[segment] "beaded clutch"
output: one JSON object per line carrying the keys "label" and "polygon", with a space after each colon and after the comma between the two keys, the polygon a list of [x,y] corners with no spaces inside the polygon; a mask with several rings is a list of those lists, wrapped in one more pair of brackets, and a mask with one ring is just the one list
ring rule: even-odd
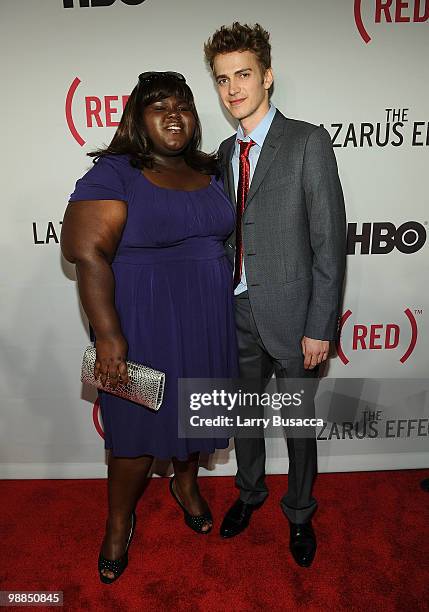
{"label": "beaded clutch", "polygon": [[130,361],[126,361],[128,372],[129,382],[126,384],[118,383],[117,388],[112,388],[108,378],[105,386],[103,387],[100,378],[96,379],[94,375],[94,370],[96,358],[96,349],[90,345],[85,351],[83,358],[81,374],[81,382],[85,383],[112,394],[137,403],[143,405],[156,411],[160,408],[163,399],[165,380],[165,374],[146,366]]}

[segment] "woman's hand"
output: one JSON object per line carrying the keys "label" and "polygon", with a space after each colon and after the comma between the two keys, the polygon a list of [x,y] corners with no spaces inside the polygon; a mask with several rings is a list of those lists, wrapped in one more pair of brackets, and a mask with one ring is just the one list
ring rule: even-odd
{"label": "woman's hand", "polygon": [[125,384],[129,382],[126,361],[128,346],[127,342],[122,335],[117,335],[108,337],[96,337],[96,359],[94,371],[95,378],[100,378],[103,387],[105,386],[108,378],[111,386],[115,389],[118,383]]}

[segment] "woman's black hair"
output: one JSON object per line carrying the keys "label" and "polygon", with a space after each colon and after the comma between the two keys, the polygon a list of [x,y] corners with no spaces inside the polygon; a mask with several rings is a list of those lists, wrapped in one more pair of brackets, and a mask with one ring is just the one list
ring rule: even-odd
{"label": "woman's black hair", "polygon": [[163,74],[153,78],[140,80],[132,92],[126,104],[118,127],[110,144],[106,147],[87,153],[91,157],[95,157],[94,162],[103,155],[129,154],[131,165],[140,169],[153,167],[154,162],[151,142],[144,129],[143,122],[143,111],[146,106],[171,96],[181,99],[188,104],[195,119],[195,130],[192,138],[184,153],[185,162],[191,167],[205,174],[219,175],[217,154],[206,154],[199,149],[202,135],[201,124],[196,109],[192,92],[187,83],[173,76]]}

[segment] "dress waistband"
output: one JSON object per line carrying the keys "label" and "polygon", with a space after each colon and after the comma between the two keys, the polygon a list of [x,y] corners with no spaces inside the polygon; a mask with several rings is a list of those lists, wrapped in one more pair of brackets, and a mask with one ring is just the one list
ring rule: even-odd
{"label": "dress waistband", "polygon": [[112,264],[130,264],[139,265],[159,263],[184,260],[204,260],[220,258],[225,256],[225,252],[222,240],[212,237],[193,237],[171,245],[156,247],[122,247],[118,250]]}

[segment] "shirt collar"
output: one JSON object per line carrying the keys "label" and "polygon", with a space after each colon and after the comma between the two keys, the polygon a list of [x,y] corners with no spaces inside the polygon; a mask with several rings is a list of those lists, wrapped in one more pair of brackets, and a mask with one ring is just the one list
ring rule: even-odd
{"label": "shirt collar", "polygon": [[237,131],[236,142],[239,138],[239,140],[249,141],[250,139],[254,141],[258,146],[262,148],[265,139],[271,126],[273,120],[277,109],[274,105],[270,104],[269,110],[263,118],[255,128],[246,136],[240,123]]}

